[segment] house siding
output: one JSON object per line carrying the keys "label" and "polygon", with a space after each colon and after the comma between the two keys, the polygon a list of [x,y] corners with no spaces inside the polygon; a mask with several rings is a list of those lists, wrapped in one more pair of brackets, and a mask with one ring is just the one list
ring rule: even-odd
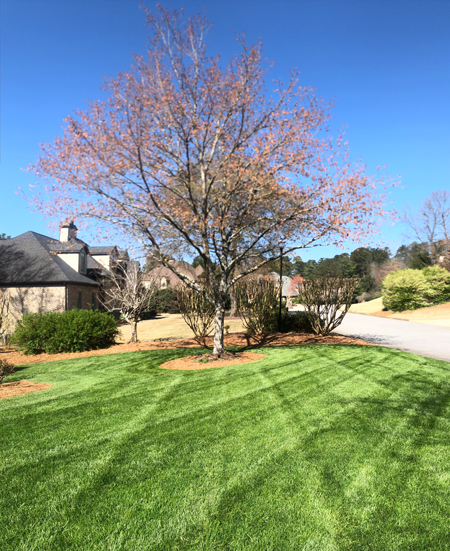
{"label": "house siding", "polygon": [[10,314],[14,325],[22,318],[24,314],[31,313],[48,312],[46,311],[63,312],[65,309],[65,286],[50,286],[48,287],[31,286],[27,287],[10,287],[0,289],[9,296],[10,302]]}
{"label": "house siding", "polygon": [[[97,296],[98,290],[97,288],[91,286],[75,285],[69,284],[67,287],[67,310],[70,310],[81,307],[81,309],[91,309],[92,305],[92,295],[95,294],[97,303],[98,305],[98,300]],[[81,305],[79,302],[79,296],[81,292]]]}

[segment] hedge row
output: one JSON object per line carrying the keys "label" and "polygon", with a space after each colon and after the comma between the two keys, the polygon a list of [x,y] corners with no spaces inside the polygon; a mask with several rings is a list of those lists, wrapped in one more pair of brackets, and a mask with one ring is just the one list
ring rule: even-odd
{"label": "hedge row", "polygon": [[23,318],[18,324],[10,341],[26,354],[70,352],[78,352],[95,349],[106,348],[114,344],[119,331],[115,319],[109,314],[98,311],[78,310],[73,310],[62,313],[52,312],[25,314]]}

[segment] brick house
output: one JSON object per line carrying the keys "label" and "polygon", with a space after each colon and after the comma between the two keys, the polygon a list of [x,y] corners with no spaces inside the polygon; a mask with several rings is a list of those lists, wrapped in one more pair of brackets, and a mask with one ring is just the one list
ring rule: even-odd
{"label": "brick house", "polygon": [[[181,279],[168,268],[163,266],[157,266],[143,276],[144,283],[148,285],[153,284],[159,289],[164,289],[169,288],[174,289],[181,284]],[[174,265],[179,272],[197,282],[199,276],[203,273],[203,269],[200,265],[194,268],[186,261],[181,261],[171,260],[170,263]]]}
{"label": "brick house", "polygon": [[30,231],[11,239],[0,240],[0,289],[9,296],[9,307],[11,318],[17,322],[25,313],[51,311],[61,312],[75,308],[84,309],[96,308],[103,280],[120,262],[128,260],[127,252],[119,251],[116,246],[102,247],[90,247],[76,236],[77,229],[74,223],[62,225],[60,232],[60,239],[58,240]]}

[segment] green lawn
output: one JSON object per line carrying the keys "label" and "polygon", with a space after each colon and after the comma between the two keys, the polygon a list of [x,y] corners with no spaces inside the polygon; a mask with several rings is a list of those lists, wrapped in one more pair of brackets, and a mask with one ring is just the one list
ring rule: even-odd
{"label": "green lawn", "polygon": [[318,550],[424,550],[450,549],[450,364],[383,348],[348,346],[307,346],[263,349],[267,359],[245,365],[186,372],[158,369],[161,362],[193,353],[192,349],[142,352],[38,364],[18,370],[8,381],[25,379],[54,385],[48,390],[0,401],[0,547],[2,551],[97,550]]}

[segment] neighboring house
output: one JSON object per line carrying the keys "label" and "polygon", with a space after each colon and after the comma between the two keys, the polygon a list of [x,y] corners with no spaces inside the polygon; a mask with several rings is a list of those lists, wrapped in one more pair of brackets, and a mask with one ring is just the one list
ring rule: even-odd
{"label": "neighboring house", "polygon": [[[290,277],[286,276],[282,276],[282,297],[288,299],[288,298],[292,298],[297,296],[297,292],[296,291],[292,289],[291,283],[292,279]],[[276,272],[272,272],[268,275],[272,276],[276,283],[279,284],[280,276]]]}
{"label": "neighboring house", "polygon": [[[143,279],[145,284],[150,285],[155,285],[159,289],[164,289],[169,288],[174,289],[181,284],[181,279],[168,268],[163,266],[159,266],[154,268],[146,274]],[[187,276],[197,282],[199,276],[203,273],[203,269],[200,265],[194,268],[186,261],[181,261],[171,260],[170,263],[174,265],[179,272]]]}
{"label": "neighboring house", "polygon": [[30,231],[11,239],[0,240],[0,289],[9,295],[11,314],[16,321],[26,313],[33,312],[55,311],[60,312],[76,308],[81,309],[96,308],[103,279],[122,261],[129,260],[126,252],[120,251],[115,247],[91,247],[76,237],[77,227],[72,223],[61,226],[59,240]]}

